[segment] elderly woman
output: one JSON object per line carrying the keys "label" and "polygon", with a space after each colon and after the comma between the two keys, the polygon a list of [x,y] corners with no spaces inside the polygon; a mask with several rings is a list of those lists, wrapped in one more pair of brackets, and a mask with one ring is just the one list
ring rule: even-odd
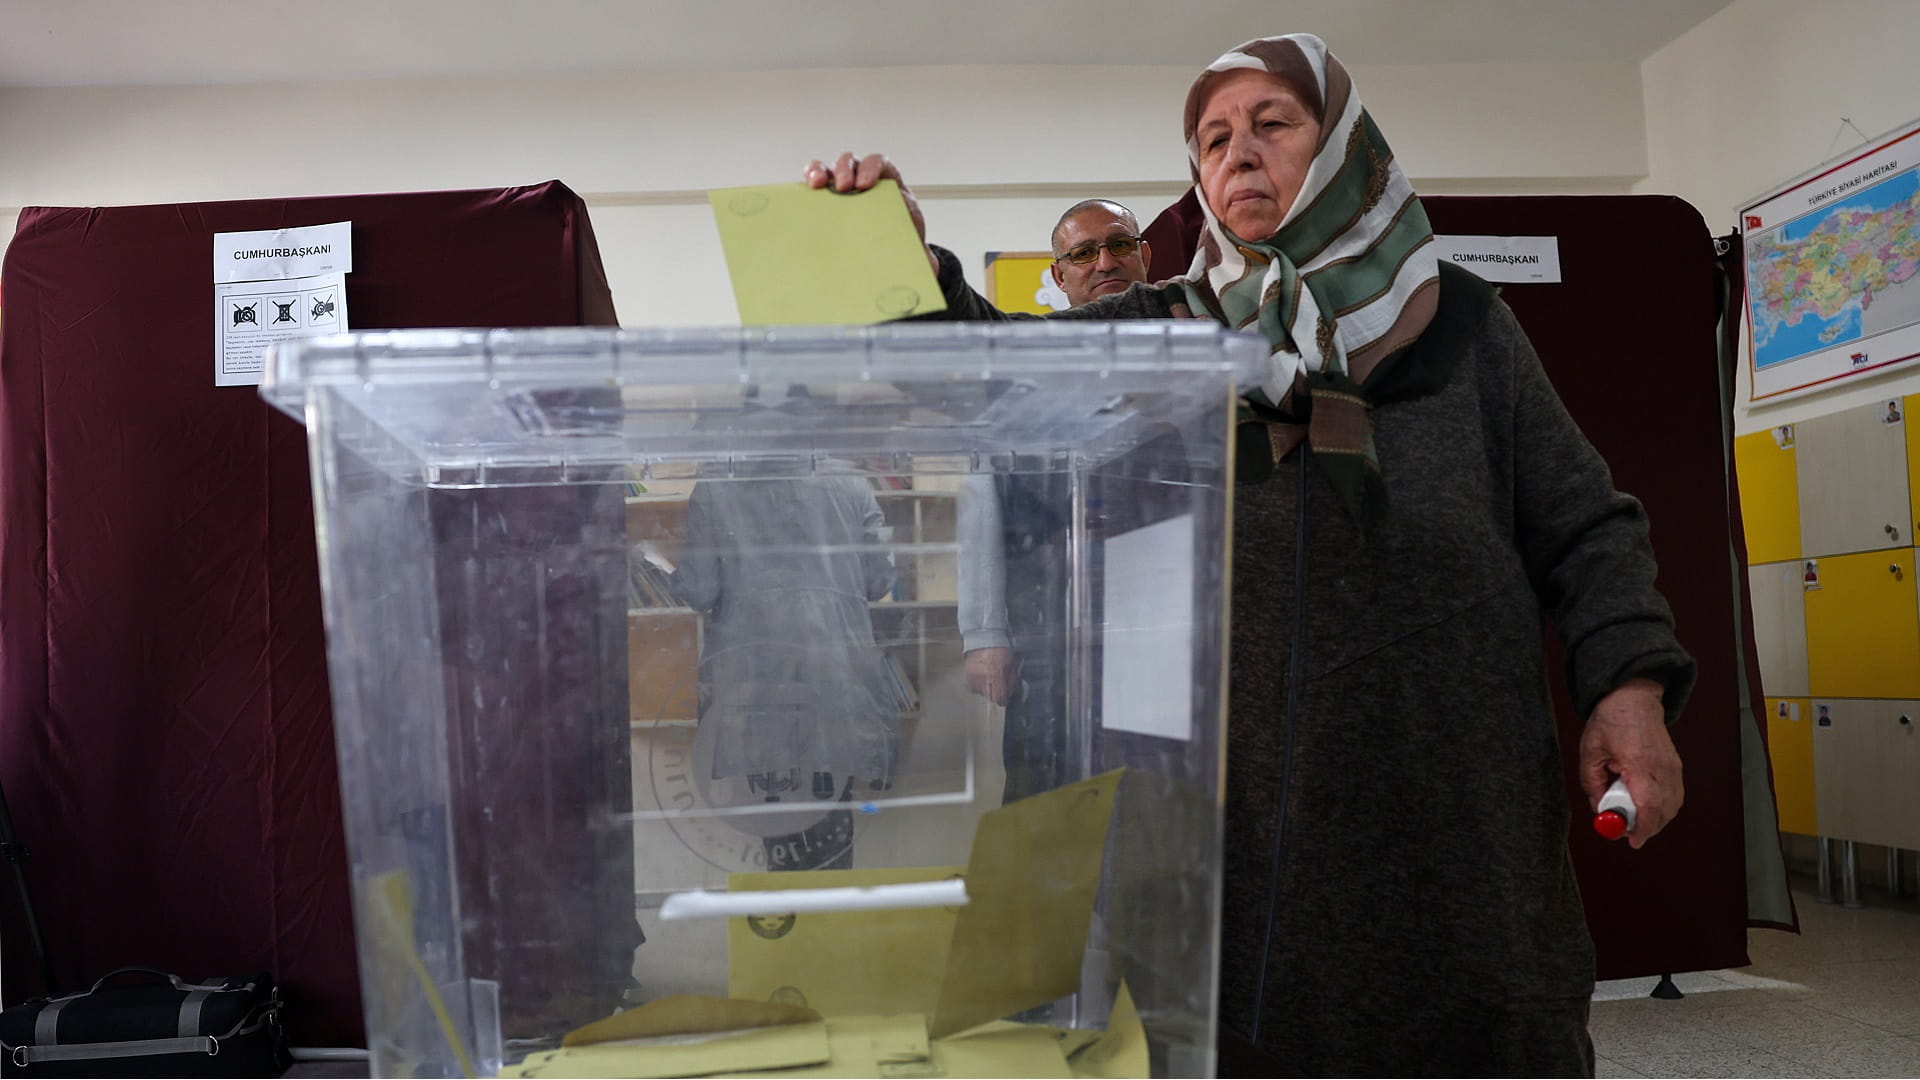
{"label": "elderly woman", "polygon": [[[1484,282],[1435,258],[1427,217],[1343,66],[1310,34],[1247,42],[1200,74],[1185,101],[1184,132],[1207,228],[1187,276],[1130,290],[1052,317],[1091,319],[1203,317],[1263,334],[1273,345],[1270,373],[1246,394],[1239,442],[1243,485],[1236,493],[1225,894],[1221,1010],[1223,1071],[1400,1075],[1592,1074],[1594,1055],[1585,1027],[1594,964],[1565,843],[1569,819],[1544,671],[1543,616],[1551,618],[1565,646],[1569,687],[1587,722],[1580,746],[1581,778],[1590,802],[1623,776],[1639,809],[1633,847],[1658,834],[1682,803],[1681,765],[1666,730],[1690,688],[1694,667],[1672,633],[1639,503],[1613,489],[1607,467],[1567,415],[1512,313]],[[841,158],[807,167],[807,183],[850,192],[899,174],[883,157]],[[1006,319],[971,291],[952,253],[929,247],[953,319]]]}

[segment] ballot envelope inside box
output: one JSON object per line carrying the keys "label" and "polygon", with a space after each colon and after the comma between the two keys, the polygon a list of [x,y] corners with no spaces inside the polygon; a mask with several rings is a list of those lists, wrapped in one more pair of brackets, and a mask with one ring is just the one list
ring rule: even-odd
{"label": "ballot envelope inside box", "polygon": [[1078,326],[1026,323],[685,331],[547,330],[366,332],[285,344],[271,356],[263,396],[308,426],[339,759],[368,1032],[376,1075],[1200,1075],[1213,1068],[1225,691],[1228,529],[1236,398],[1266,356],[1260,341],[1192,322]]}

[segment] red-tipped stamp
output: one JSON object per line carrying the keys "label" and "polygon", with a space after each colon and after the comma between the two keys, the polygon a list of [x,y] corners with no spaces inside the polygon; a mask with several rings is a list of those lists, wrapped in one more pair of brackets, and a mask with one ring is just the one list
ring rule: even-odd
{"label": "red-tipped stamp", "polygon": [[1634,828],[1636,817],[1636,809],[1623,778],[1615,778],[1599,801],[1593,819],[1593,829],[1605,840],[1619,840]]}

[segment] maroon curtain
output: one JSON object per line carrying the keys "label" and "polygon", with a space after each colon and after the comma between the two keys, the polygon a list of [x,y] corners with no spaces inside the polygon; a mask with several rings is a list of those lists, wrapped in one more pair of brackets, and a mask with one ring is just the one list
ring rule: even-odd
{"label": "maroon curtain", "polygon": [[1149,279],[1156,282],[1183,275],[1190,267],[1198,246],[1198,237],[1205,224],[1195,189],[1191,188],[1183,197],[1160,214],[1143,232],[1143,237],[1151,247],[1152,258],[1148,268]]}
{"label": "maroon curtain", "polygon": [[[1459,197],[1424,199],[1437,234],[1557,236],[1562,274],[1560,284],[1507,284],[1501,292],[1529,335],[1568,409],[1612,467],[1616,486],[1642,499],[1650,518],[1661,589],[1673,607],[1680,639],[1699,664],[1699,682],[1673,736],[1685,766],[1686,802],[1679,816],[1657,840],[1638,852],[1603,841],[1577,821],[1570,841],[1602,979],[1745,966],[1747,909],[1740,741],[1742,668],[1735,647],[1745,617],[1734,588],[1733,544],[1741,529],[1730,498],[1717,346],[1719,287],[1712,236],[1697,211],[1676,197]],[[1561,681],[1557,647],[1552,670],[1570,798],[1584,806],[1573,765],[1584,718],[1576,717]]]}
{"label": "maroon curtain", "polygon": [[[5,257],[0,335],[0,775],[21,839],[33,849],[28,871],[59,989],[75,989],[120,965],[151,965],[197,978],[266,969],[283,984],[296,1044],[362,1045],[363,1034],[328,692],[304,429],[266,406],[252,387],[214,387],[212,234],[351,221],[355,268],[346,281],[350,323],[356,328],[612,324],[613,308],[584,204],[561,183],[508,189],[107,208],[28,208]],[[12,889],[0,893],[8,1003],[43,989]]]}
{"label": "maroon curtain", "polygon": [[[1686,802],[1680,816],[1656,841],[1638,852],[1597,839],[1577,813],[1570,841],[1602,980],[1745,965],[1748,922],[1740,760],[1741,683],[1758,686],[1735,653],[1736,638],[1744,637],[1751,668],[1751,624],[1743,593],[1736,593],[1733,550],[1745,548],[1726,464],[1729,449],[1716,347],[1720,289],[1713,239],[1697,211],[1677,198],[1658,196],[1580,196],[1576,197],[1424,197],[1436,234],[1557,237],[1562,274],[1560,283],[1501,285],[1572,415],[1611,465],[1617,487],[1639,497],[1648,507],[1662,590],[1673,606],[1681,641],[1700,663],[1699,683],[1673,735],[1685,765]],[[1155,280],[1186,272],[1202,221],[1192,192],[1148,227]],[[1553,681],[1570,801],[1585,806],[1574,769],[1580,726],[1562,681],[1557,640],[1551,642]]]}

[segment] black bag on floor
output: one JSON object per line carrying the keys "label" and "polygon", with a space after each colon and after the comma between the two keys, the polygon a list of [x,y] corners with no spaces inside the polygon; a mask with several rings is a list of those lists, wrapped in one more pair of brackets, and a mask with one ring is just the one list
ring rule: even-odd
{"label": "black bag on floor", "polygon": [[[278,990],[265,973],[194,983],[152,968],[122,968],[105,976],[86,992],[24,1002],[0,1011],[0,1074],[21,1077],[155,1076],[278,1077],[291,1064],[280,1020]],[[148,978],[110,984],[117,977],[137,973]]]}

